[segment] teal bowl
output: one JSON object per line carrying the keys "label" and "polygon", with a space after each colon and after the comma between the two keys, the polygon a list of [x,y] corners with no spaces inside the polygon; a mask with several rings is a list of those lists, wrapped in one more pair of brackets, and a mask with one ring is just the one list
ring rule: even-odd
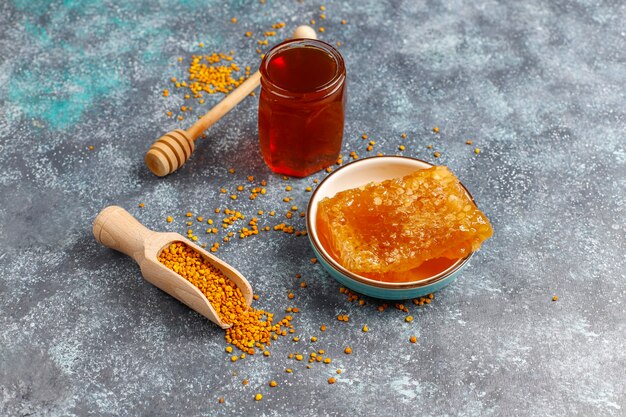
{"label": "teal bowl", "polygon": [[[456,279],[473,254],[455,261],[445,269],[432,276],[409,282],[384,282],[365,277],[350,271],[345,268],[332,258],[321,243],[317,233],[316,223],[318,203],[324,198],[334,196],[337,192],[358,187],[374,182],[405,176],[418,169],[427,169],[434,165],[418,159],[399,156],[385,156],[361,159],[347,164],[336,170],[325,178],[318,186],[310,199],[307,211],[307,231],[312,247],[319,262],[323,267],[333,278],[346,287],[356,292],[377,298],[391,300],[401,300],[419,297],[435,292],[446,286]],[[471,199],[471,194],[465,189]]]}

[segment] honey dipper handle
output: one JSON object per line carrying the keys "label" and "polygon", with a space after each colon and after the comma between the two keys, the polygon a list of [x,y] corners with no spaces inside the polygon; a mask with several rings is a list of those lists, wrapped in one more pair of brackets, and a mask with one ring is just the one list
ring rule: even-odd
{"label": "honey dipper handle", "polygon": [[[259,71],[257,71],[208,112],[191,127],[187,131],[187,137],[195,141],[203,132],[214,124],[247,96],[255,89],[259,86],[261,76]],[[304,38],[317,39],[315,29],[305,25],[297,27],[293,34],[293,38]]]}
{"label": "honey dipper handle", "polygon": [[246,97],[260,84],[260,74],[258,70],[210,110],[192,126],[187,131],[187,136],[193,140],[196,140],[203,132],[214,124]]}
{"label": "honey dipper handle", "polygon": [[98,242],[110,248],[114,249],[134,258],[139,264],[144,258],[145,246],[156,233],[145,227],[123,208],[118,206],[109,206],[102,210],[95,219],[93,225],[93,234]]}

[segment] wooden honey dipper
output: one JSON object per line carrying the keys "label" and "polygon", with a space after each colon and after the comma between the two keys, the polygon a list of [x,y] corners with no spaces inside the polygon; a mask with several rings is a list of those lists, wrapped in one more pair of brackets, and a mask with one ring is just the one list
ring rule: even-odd
{"label": "wooden honey dipper", "polygon": [[[259,86],[261,76],[258,70],[203,116],[187,130],[177,129],[166,134],[152,144],[145,156],[145,162],[149,169],[157,176],[165,176],[177,170],[187,161],[195,149],[194,142],[203,132],[214,124]],[[297,27],[293,34],[293,39],[316,39],[315,30],[309,26],[304,25]]]}
{"label": "wooden honey dipper", "polygon": [[178,233],[161,233],[150,230],[137,221],[133,216],[121,207],[117,206],[109,206],[102,210],[95,219],[93,225],[93,234],[98,242],[108,247],[121,252],[133,258],[139,265],[144,279],[177,299],[224,329],[232,326],[223,322],[204,294],[195,286],[186,279],[161,263],[158,259],[160,252],[174,242],[182,242],[192,248],[208,262],[218,269],[240,289],[247,305],[251,305],[253,292],[250,284],[237,270]]}

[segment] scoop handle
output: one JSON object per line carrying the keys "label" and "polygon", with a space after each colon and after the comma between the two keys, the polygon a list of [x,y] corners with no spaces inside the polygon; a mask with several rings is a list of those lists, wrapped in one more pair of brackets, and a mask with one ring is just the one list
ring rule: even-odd
{"label": "scoop handle", "polygon": [[100,212],[93,222],[93,233],[95,238],[99,243],[123,253],[131,257],[140,263],[144,259],[145,250],[147,242],[150,242],[150,238],[156,233],[145,227],[123,208],[118,206],[108,206]]}

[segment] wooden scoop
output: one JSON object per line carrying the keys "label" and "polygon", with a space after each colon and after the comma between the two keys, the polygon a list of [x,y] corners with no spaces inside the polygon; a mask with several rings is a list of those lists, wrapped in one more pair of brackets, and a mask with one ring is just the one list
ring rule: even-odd
{"label": "wooden scoop", "polygon": [[[195,149],[194,142],[203,132],[214,124],[260,85],[261,72],[257,71],[228,95],[187,130],[176,129],[164,135],[153,144],[145,155],[145,162],[149,169],[157,176],[165,176],[177,170],[187,161]],[[293,39],[300,39],[305,38],[316,39],[315,29],[305,25],[297,27],[293,34]]]}
{"label": "wooden scoop", "polygon": [[252,289],[248,281],[235,269],[203,249],[178,233],[161,233],[150,230],[137,221],[130,213],[118,206],[109,206],[102,210],[95,219],[93,225],[93,234],[98,242],[108,247],[121,252],[131,257],[139,264],[144,279],[177,299],[224,329],[231,326],[221,320],[213,307],[200,290],[184,278],[159,262],[158,257],[161,251],[172,243],[180,241],[191,247],[207,261],[217,268],[235,284],[241,291],[247,304],[250,305],[252,300]]}

